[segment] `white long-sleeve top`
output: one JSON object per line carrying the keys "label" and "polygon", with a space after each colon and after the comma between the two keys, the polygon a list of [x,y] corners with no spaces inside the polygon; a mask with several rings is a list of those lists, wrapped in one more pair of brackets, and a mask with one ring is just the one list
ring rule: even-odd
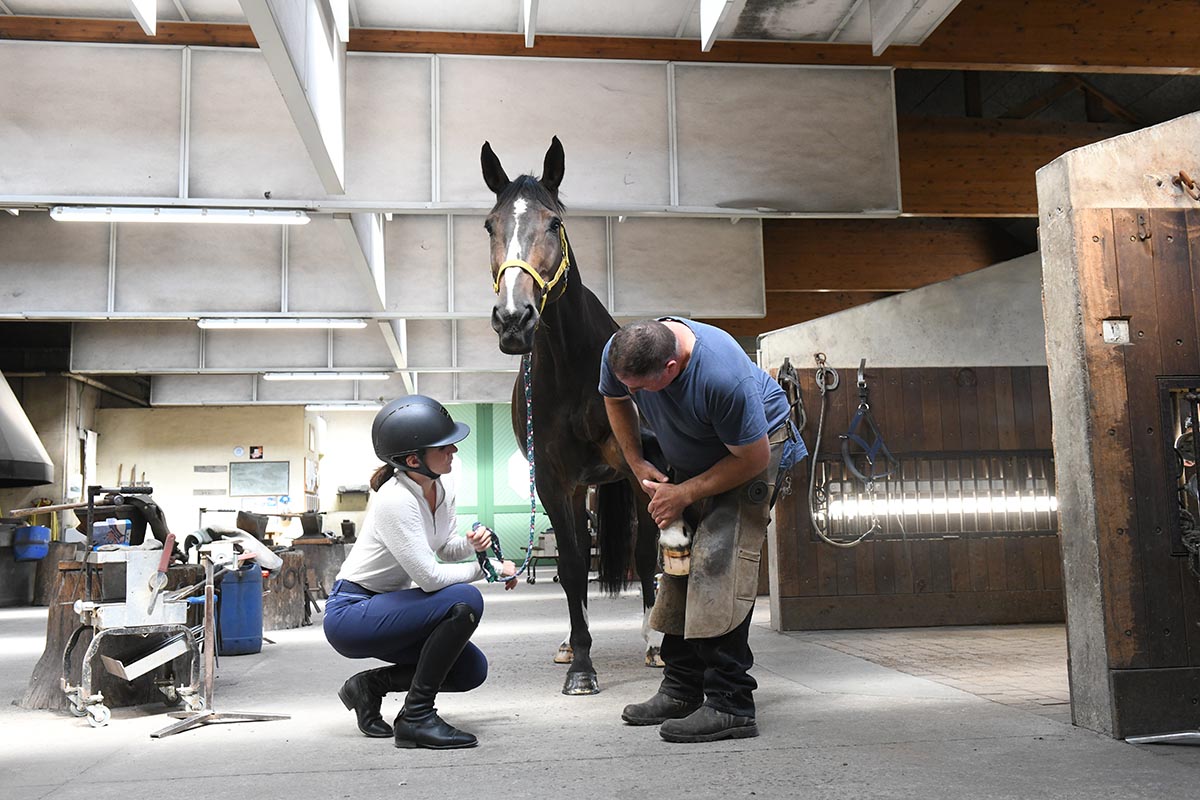
{"label": "white long-sleeve top", "polygon": [[[362,530],[336,578],[349,580],[375,592],[387,592],[417,587],[429,593],[459,583],[467,583],[486,577],[476,560],[474,548],[466,538],[457,534],[454,495],[447,491],[440,477],[436,482],[436,508],[432,512],[422,493],[421,487],[404,472],[397,472],[396,476],[379,489],[369,501]],[[437,558],[450,562],[473,558],[469,563],[440,563]]]}

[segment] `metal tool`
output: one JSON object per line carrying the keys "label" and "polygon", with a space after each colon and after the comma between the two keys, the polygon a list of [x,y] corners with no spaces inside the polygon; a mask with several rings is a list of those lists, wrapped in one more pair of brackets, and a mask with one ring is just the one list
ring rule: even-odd
{"label": "metal tool", "polygon": [[216,641],[214,599],[214,564],[210,553],[203,553],[202,558],[205,569],[203,660],[203,694],[196,705],[183,712],[175,712],[168,715],[178,721],[149,735],[153,738],[161,738],[212,723],[251,721],[269,721],[290,719],[290,715],[271,714],[256,712],[217,712],[213,707],[213,697]]}
{"label": "metal tool", "polygon": [[168,533],[156,573],[152,577],[149,583],[152,594],[147,609],[147,615],[152,614],[160,594],[167,584],[168,578],[167,572],[175,541],[175,533]]}

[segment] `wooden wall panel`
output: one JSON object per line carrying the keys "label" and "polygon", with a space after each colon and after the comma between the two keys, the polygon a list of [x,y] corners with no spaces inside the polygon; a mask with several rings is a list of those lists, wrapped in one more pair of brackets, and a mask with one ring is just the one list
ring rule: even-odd
{"label": "wooden wall panel", "polygon": [[1037,216],[1035,174],[1038,169],[1067,151],[1134,130],[1134,126],[1109,123],[1067,123],[1032,120],[926,117],[900,117],[897,121],[899,134],[902,204],[905,214],[943,216]]}
{"label": "wooden wall panel", "polygon": [[1028,249],[988,221],[966,219],[767,219],[763,220],[764,256],[767,272],[765,284],[768,290],[901,291],[924,286],[1028,253]]}
{"label": "wooden wall panel", "polygon": [[[1107,656],[1111,668],[1136,668],[1150,666],[1144,640],[1134,634],[1146,630],[1145,596],[1141,588],[1141,551],[1136,527],[1132,480],[1128,468],[1131,445],[1125,363],[1127,348],[1111,347],[1096,337],[1085,340],[1085,355],[1092,384],[1104,390],[1090,392],[1087,412],[1095,431],[1092,456],[1095,475],[1096,515],[1100,529],[1097,544],[1104,595]],[[1116,235],[1112,210],[1106,209],[1077,211],[1082,317],[1086,320],[1099,320],[1121,316],[1116,255]]]}
{"label": "wooden wall panel", "polygon": [[[1062,618],[1062,583],[1056,535],[975,535],[948,530],[948,520],[924,515],[907,526],[905,537],[870,539],[852,549],[837,548],[815,540],[809,525],[806,491],[781,500],[779,536],[794,541],[795,561],[780,560],[780,587],[797,587],[780,595],[784,629],[1035,621]],[[875,369],[867,367],[869,402],[890,449],[896,452],[958,451],[967,456],[980,449],[1035,449],[1039,441],[1048,440],[1048,382],[1045,368]],[[829,393],[820,452],[827,456],[841,447],[837,435],[845,431],[858,406],[854,371],[844,371],[840,388]],[[800,377],[810,422],[804,434],[811,450],[821,407],[811,372],[803,370]],[[941,480],[944,476],[931,464],[922,465],[921,479]],[[984,514],[979,524],[980,531],[995,531],[1001,521]],[[960,464],[965,479],[971,480],[970,457]],[[979,480],[982,492],[985,475],[981,470]],[[960,465],[948,466],[957,475]]]}

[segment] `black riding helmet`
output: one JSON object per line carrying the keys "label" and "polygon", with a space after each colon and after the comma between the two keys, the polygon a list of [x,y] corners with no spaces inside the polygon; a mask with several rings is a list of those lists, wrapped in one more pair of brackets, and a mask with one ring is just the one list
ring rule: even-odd
{"label": "black riding helmet", "polygon": [[377,458],[401,470],[410,470],[403,460],[409,454],[416,454],[422,465],[415,471],[432,478],[438,477],[425,466],[422,451],[428,448],[445,446],[459,442],[469,436],[470,428],[465,424],[455,422],[444,407],[437,401],[424,395],[409,395],[389,402],[377,415],[372,426],[372,440]]}

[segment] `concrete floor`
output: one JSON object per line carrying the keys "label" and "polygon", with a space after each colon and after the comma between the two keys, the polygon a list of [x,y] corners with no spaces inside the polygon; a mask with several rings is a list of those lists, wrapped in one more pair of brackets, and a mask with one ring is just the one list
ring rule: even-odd
{"label": "concrete floor", "polygon": [[[367,662],[350,662],[328,648],[318,626],[271,633],[275,642],[258,655],[226,657],[217,672],[215,709],[292,714],[290,721],[211,725],[157,741],[148,735],[171,722],[159,705],[116,710],[108,727],[94,730],[82,719],[0,703],[0,796],[4,800],[202,797],[219,798],[437,798],[494,795],[506,797],[823,798],[1193,798],[1200,775],[1200,747],[1129,746],[1024,708],[978,696],[930,677],[915,675],[850,654],[849,632],[779,635],[769,629],[765,599],[760,599],[753,631],[760,738],[699,745],[668,744],[650,727],[628,727],[618,719],[622,706],[651,696],[661,673],[641,665],[639,600],[631,593],[616,599],[593,595],[590,606],[601,695],[565,698],[559,691],[565,667],[551,663],[552,653],[565,631],[566,605],[559,586],[541,580],[508,593],[484,586],[487,610],[475,640],[489,655],[493,671],[484,687],[465,695],[441,695],[438,705],[444,717],[479,736],[482,744],[474,750],[440,752],[396,750],[389,741],[361,738],[335,694],[342,680]],[[20,696],[44,642],[45,609],[0,609],[0,697],[10,701]],[[858,650],[870,657],[861,637],[901,641],[913,631],[859,633]],[[918,671],[911,639],[903,669]],[[387,698],[384,714],[397,713],[401,698]]]}

